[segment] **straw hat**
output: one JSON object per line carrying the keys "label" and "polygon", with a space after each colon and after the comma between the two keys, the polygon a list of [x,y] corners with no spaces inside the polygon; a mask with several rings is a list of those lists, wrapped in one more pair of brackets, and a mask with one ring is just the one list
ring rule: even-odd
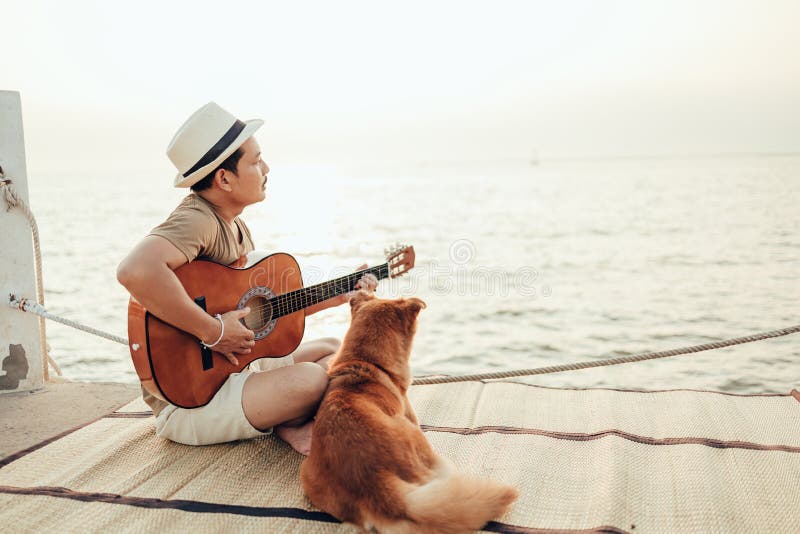
{"label": "straw hat", "polygon": [[209,102],[191,115],[175,134],[167,149],[167,155],[179,172],[174,181],[174,187],[190,187],[205,177],[216,168],[263,125],[263,121],[259,119],[244,121],[239,120],[214,102]]}

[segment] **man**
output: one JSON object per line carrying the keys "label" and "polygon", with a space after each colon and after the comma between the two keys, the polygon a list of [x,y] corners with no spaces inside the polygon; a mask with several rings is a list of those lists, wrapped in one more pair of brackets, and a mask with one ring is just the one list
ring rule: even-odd
{"label": "man", "polygon": [[[179,129],[167,149],[167,154],[179,172],[173,185],[192,189],[166,221],[151,231],[118,266],[117,279],[145,308],[164,321],[193,335],[237,366],[237,355],[247,355],[254,345],[254,333],[239,320],[250,312],[248,308],[230,311],[216,318],[203,311],[188,295],[173,272],[176,268],[199,257],[229,265],[254,248],[249,230],[239,216],[246,206],[264,200],[269,169],[253,134],[264,122],[260,120],[240,121],[213,102],[197,110]],[[179,408],[154,397],[143,389],[144,400],[153,408],[158,436],[189,445],[201,445],[250,438],[272,430],[300,453],[309,454],[312,418],[327,386],[327,364],[339,347],[339,339],[325,338],[301,344],[295,352],[285,358],[257,360],[258,370],[247,369],[231,375],[207,406],[191,409]],[[306,309],[307,314],[347,302],[351,295],[342,295]],[[374,276],[368,274],[358,282],[357,287],[372,292],[378,283]]]}

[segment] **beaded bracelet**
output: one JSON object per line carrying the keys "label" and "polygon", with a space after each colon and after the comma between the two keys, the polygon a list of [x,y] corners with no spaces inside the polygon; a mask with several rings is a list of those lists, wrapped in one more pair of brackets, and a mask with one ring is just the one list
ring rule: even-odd
{"label": "beaded bracelet", "polygon": [[201,345],[205,348],[211,348],[217,345],[222,339],[224,335],[224,322],[222,318],[221,314],[216,314],[215,317],[219,321],[221,326],[221,330],[220,334],[218,338],[215,342],[211,344],[207,344],[201,340]]}

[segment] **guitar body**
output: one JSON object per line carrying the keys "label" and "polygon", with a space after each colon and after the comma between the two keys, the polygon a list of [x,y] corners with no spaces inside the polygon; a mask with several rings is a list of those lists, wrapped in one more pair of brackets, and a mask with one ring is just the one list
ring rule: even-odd
{"label": "guitar body", "polygon": [[239,365],[235,366],[219,353],[208,354],[208,349],[204,360],[202,346],[197,338],[161,320],[146,310],[134,298],[130,298],[128,318],[129,347],[136,371],[144,388],[155,396],[179,407],[192,408],[207,404],[232,372],[240,372],[256,359],[285,356],[297,348],[303,336],[305,323],[305,312],[301,310],[272,320],[268,303],[269,298],[303,288],[301,270],[292,255],[278,253],[245,262],[237,262],[241,267],[228,266],[205,260],[196,260],[177,268],[174,272],[192,300],[203,297],[207,312],[212,315],[250,306],[251,313],[243,319],[244,324],[256,333],[255,345],[250,354],[238,356]]}

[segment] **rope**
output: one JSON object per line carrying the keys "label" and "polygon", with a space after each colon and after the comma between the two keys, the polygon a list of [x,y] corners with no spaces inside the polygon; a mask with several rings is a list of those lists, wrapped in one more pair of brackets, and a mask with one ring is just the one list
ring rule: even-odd
{"label": "rope", "polygon": [[417,378],[413,380],[412,385],[424,385],[468,381],[476,381],[545,374],[574,370],[636,362],[698,352],[752,342],[791,334],[800,332],[800,325],[761,333],[759,334],[664,351],[645,353],[623,357],[601,360],[513,371],[488,373],[458,376],[433,377],[429,378]]}
{"label": "rope", "polygon": [[82,324],[75,321],[52,314],[39,304],[23,298],[19,299],[11,295],[9,302],[9,306],[21,309],[20,310],[36,314],[43,319],[49,319],[71,327],[124,345],[128,345],[128,340],[124,338]]}
{"label": "rope", "polygon": [[[694,353],[784,336],[800,332],[800,325],[740,337],[664,351],[645,353],[622,357],[529,369],[501,372],[495,372],[457,376],[429,377],[419,377],[412,380],[412,385],[424,385],[472,381],[494,380],[498,379],[556,373],[560,372],[629,363]],[[18,299],[11,294],[9,301],[9,306],[23,310],[74,328],[127,346],[129,340],[79,323],[50,313],[43,307],[26,299]]]}
{"label": "rope", "polygon": [[[5,200],[7,204],[7,211],[16,208],[23,212],[30,226],[33,238],[35,261],[37,300],[40,305],[44,307],[44,292],[42,278],[42,265],[38,227],[34,216],[23,199],[20,198],[15,189],[11,184],[11,180],[6,178],[0,167],[0,186],[3,190]],[[44,317],[40,317],[40,341],[43,354],[43,378],[45,382],[49,381],[49,371],[48,362],[55,370],[60,377],[62,374],[59,367],[50,355],[46,340],[45,323]]]}

